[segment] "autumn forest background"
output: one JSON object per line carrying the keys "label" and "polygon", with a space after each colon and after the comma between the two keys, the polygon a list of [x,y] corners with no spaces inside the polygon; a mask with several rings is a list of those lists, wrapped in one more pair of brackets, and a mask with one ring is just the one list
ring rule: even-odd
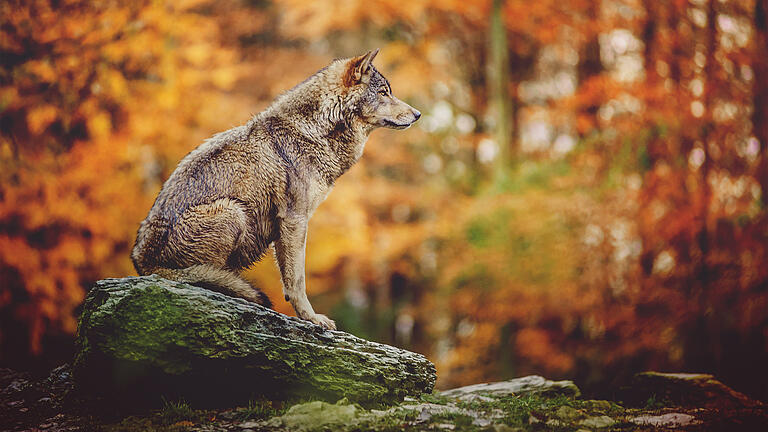
{"label": "autumn forest background", "polygon": [[[71,358],[78,311],[87,289],[99,278],[136,275],[128,256],[138,227],[162,184],[181,158],[213,133],[244,123],[277,96],[334,59],[382,48],[374,63],[390,81],[395,94],[423,112],[423,118],[408,131],[375,130],[361,162],[343,177],[311,221],[308,248],[308,290],[315,308],[337,320],[339,327],[354,334],[425,353],[437,366],[439,388],[532,374],[572,379],[591,395],[607,394],[640,370],[708,372],[753,397],[768,398],[768,0],[414,0],[218,0],[144,1],[9,0],[0,2],[0,366],[42,372]],[[270,255],[245,274],[265,289],[280,312],[293,313],[282,299],[278,272]]]}

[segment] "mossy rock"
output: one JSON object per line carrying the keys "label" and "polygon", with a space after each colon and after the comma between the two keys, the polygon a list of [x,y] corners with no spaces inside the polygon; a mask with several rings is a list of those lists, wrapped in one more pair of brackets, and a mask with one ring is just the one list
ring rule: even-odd
{"label": "mossy rock", "polygon": [[709,374],[683,373],[665,373],[649,371],[636,374],[630,387],[625,390],[625,400],[635,405],[649,405],[650,401],[663,406],[702,407],[731,409],[740,408],[753,408],[761,404],[740,393],[735,391],[722,383]]}
{"label": "mossy rock", "polygon": [[471,399],[477,396],[494,396],[499,397],[503,396],[527,394],[560,395],[565,395],[573,397],[578,397],[581,393],[577,386],[571,381],[552,381],[536,375],[532,375],[499,382],[476,384],[444,391],[440,394],[446,397],[456,397],[462,399]]}
{"label": "mossy rock", "polygon": [[186,284],[170,281],[154,276],[100,280],[87,296],[79,327],[77,341],[79,348],[74,365],[74,380],[79,393],[136,404],[159,405],[161,397],[169,399],[181,398],[198,405],[222,406],[245,401],[254,397],[291,400],[337,400],[344,397],[363,406],[383,405],[432,391],[436,378],[434,365],[422,355],[382,344],[371,342],[340,331],[329,331],[306,321],[284,315],[249,302]]}

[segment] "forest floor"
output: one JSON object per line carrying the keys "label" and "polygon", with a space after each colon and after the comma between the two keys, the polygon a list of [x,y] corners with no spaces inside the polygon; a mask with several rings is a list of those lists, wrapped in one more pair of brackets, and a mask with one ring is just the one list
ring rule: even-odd
{"label": "forest floor", "polygon": [[[484,393],[480,391],[438,392],[423,395],[419,398],[407,398],[400,405],[367,409],[343,400],[333,404],[320,401],[297,403],[279,403],[263,400],[252,400],[245,406],[214,409],[195,409],[182,401],[166,401],[163,407],[149,412],[116,415],[111,411],[67,396],[71,383],[66,369],[58,368],[46,379],[32,380],[28,375],[0,368],[0,431],[93,431],[116,432],[147,431],[170,432],[193,431],[434,431],[593,431],[768,431],[768,406],[760,402],[729,397],[732,391],[718,382],[717,393],[725,398],[718,401],[709,389],[705,398],[698,399],[687,389],[688,403],[681,405],[664,396],[653,394],[643,401],[626,404],[620,401],[588,400],[557,390],[531,393],[519,392]],[[690,404],[693,400],[699,400],[699,407]]]}

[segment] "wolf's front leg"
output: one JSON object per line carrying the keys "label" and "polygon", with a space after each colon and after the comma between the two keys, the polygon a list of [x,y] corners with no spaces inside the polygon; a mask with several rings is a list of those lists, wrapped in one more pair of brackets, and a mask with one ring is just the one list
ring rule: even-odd
{"label": "wolf's front leg", "polygon": [[308,219],[300,217],[280,219],[280,234],[279,239],[275,241],[275,254],[280,268],[283,285],[283,290],[286,300],[290,302],[299,317],[312,322],[328,329],[336,329],[335,322],[324,315],[315,313],[306,295],[305,268],[305,251]]}

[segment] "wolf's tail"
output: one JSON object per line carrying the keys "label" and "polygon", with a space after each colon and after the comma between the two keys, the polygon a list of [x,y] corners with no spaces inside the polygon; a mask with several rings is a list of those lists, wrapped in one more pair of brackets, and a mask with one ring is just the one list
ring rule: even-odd
{"label": "wolf's tail", "polygon": [[149,273],[154,273],[166,279],[192,284],[203,288],[233,296],[242,298],[269,308],[271,308],[272,304],[268,296],[259,289],[249,283],[234,272],[203,264],[180,269],[158,268],[152,269]]}

